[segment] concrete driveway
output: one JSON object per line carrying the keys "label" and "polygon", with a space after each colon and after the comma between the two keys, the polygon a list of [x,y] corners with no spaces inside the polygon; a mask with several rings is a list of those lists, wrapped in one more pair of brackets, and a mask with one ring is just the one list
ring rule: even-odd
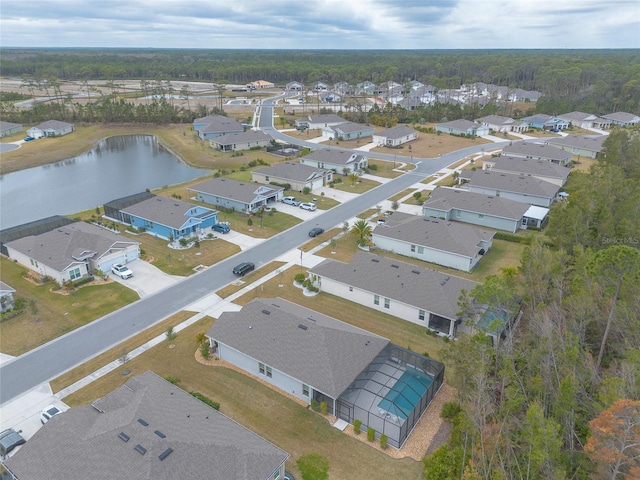
{"label": "concrete driveway", "polygon": [[140,259],[127,263],[130,270],[134,273],[133,277],[125,280],[112,273],[109,274],[112,279],[132,289],[138,293],[141,298],[153,294],[170,286],[186,277],[169,275],[159,269],[151,264]]}

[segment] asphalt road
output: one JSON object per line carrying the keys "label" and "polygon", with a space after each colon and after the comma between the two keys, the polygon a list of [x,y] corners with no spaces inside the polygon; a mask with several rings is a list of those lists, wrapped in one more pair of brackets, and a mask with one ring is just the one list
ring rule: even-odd
{"label": "asphalt road", "polygon": [[[415,170],[377,187],[310,220],[281,233],[250,249],[242,252],[159,292],[131,304],[20,356],[0,367],[0,405],[12,399],[82,363],[182,309],[200,298],[217,290],[236,279],[231,270],[238,263],[248,261],[254,262],[258,268],[308,240],[308,229],[318,226],[326,230],[340,224],[413,184],[464,157],[480,150],[480,147],[472,147],[431,159],[413,158],[417,166]],[[273,128],[272,100],[265,100],[261,107],[259,127],[273,136],[295,143],[303,143],[297,139],[278,132]],[[376,158],[385,158],[384,154],[376,154]],[[394,155],[388,155],[388,159],[393,160]]]}

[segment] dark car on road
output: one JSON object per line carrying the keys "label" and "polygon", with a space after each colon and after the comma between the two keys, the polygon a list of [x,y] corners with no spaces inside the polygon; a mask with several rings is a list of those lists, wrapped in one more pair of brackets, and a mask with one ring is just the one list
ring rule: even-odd
{"label": "dark car on road", "polygon": [[324,233],[324,229],[323,229],[319,227],[314,227],[316,228],[312,228],[309,232],[309,236],[312,237],[316,237]]}
{"label": "dark car on road", "polygon": [[233,272],[235,275],[242,276],[254,270],[256,268],[255,267],[254,263],[248,262],[244,262],[234,267]]}

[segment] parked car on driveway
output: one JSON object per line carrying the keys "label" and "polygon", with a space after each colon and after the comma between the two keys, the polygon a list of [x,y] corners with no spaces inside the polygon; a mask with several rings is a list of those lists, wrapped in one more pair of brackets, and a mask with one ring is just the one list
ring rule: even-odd
{"label": "parked car on driveway", "polygon": [[284,197],[282,200],[283,203],[291,205],[298,206],[301,204],[301,201],[297,199],[293,196],[286,196],[288,197]]}
{"label": "parked car on driveway", "polygon": [[35,138],[30,136],[28,136],[24,138],[24,141],[27,142],[34,140],[35,140]]}
{"label": "parked car on driveway", "polygon": [[122,278],[123,279],[127,279],[133,277],[133,273],[126,265],[120,264],[114,264],[111,269],[114,274]]}
{"label": "parked car on driveway", "polygon": [[316,206],[314,203],[308,202],[304,202],[306,203],[301,203],[299,206],[300,208],[311,211],[315,211],[317,207]]}
{"label": "parked car on driveway", "polygon": [[4,458],[13,450],[17,447],[27,442],[19,433],[12,429],[8,429],[0,432],[0,457]]}
{"label": "parked car on driveway", "polygon": [[225,234],[230,232],[230,228],[228,225],[224,224],[216,224],[212,226],[212,229],[217,232],[219,232]]}
{"label": "parked car on driveway", "polygon": [[43,425],[49,421],[52,417],[58,414],[62,413],[63,412],[54,405],[50,405],[48,406],[42,410],[40,417],[41,422]]}
{"label": "parked car on driveway", "polygon": [[319,227],[314,227],[316,228],[312,228],[309,232],[309,236],[312,237],[316,237],[324,233],[324,229],[323,229]]}
{"label": "parked car on driveway", "polygon": [[255,267],[254,263],[248,262],[244,262],[234,267],[233,272],[235,275],[242,276],[254,270],[256,268]]}

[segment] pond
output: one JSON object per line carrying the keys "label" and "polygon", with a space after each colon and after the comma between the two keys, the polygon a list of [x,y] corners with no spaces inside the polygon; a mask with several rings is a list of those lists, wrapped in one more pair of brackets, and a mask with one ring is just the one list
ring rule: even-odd
{"label": "pond", "polygon": [[100,206],[109,201],[144,191],[184,182],[207,175],[210,171],[190,167],[159,144],[156,137],[147,135],[109,137],[99,142],[89,151],[81,155],[64,161],[11,173],[0,176],[0,230],[54,215],[68,215]]}

